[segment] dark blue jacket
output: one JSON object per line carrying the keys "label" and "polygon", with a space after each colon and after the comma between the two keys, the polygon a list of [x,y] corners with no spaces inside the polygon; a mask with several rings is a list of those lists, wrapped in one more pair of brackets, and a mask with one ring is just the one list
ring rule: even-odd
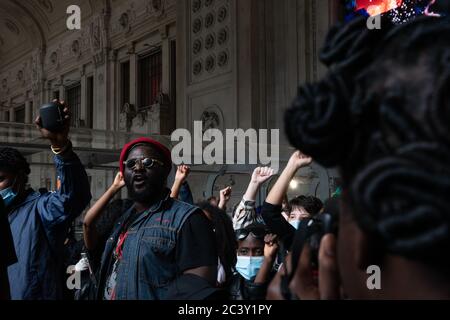
{"label": "dark blue jacket", "polygon": [[62,289],[68,276],[64,277],[64,270],[62,270],[63,246],[71,222],[82,213],[91,200],[89,180],[82,164],[77,156],[73,153],[66,158],[55,156],[56,171],[61,183],[59,190],[41,195],[41,193],[31,192],[25,200],[10,211],[9,218],[10,225],[13,236],[18,262],[8,268],[8,273],[11,290],[11,298],[18,300],[24,299],[31,300],[50,300],[62,298]]}
{"label": "dark blue jacket", "polygon": [[188,183],[186,182],[184,182],[181,186],[179,194],[179,197],[178,197],[180,201],[193,205],[194,205],[193,197]]}

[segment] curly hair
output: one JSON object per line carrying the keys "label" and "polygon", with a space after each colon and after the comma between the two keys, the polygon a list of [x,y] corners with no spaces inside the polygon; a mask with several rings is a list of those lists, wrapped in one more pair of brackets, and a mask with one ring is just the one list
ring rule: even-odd
{"label": "curly hair", "polygon": [[21,173],[27,176],[30,174],[30,167],[27,161],[23,155],[17,150],[12,148],[4,147],[6,148],[0,148],[0,170],[3,170],[17,174]]}
{"label": "curly hair", "polygon": [[386,251],[437,266],[450,265],[450,257],[445,254],[450,248],[450,163],[450,18],[421,17],[402,25],[395,26],[384,21],[382,30],[367,30],[364,18],[357,19],[346,26],[331,30],[321,56],[323,62],[330,67],[328,75],[320,82],[303,86],[293,105],[285,115],[287,135],[294,146],[315,158],[317,162],[327,167],[338,166],[341,171],[345,188],[348,192],[356,220],[363,229],[377,236]]}

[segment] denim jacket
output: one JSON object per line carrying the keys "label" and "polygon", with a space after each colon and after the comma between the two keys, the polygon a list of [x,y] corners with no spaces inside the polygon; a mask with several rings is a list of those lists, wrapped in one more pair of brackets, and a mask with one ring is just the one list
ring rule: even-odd
{"label": "denim jacket", "polygon": [[[170,191],[166,190],[167,196],[141,215],[129,226],[128,233],[124,246],[120,264],[117,271],[116,300],[163,300],[168,299],[168,291],[172,282],[179,276],[175,260],[177,240],[184,223],[198,208],[183,202],[170,198]],[[98,288],[98,298],[102,299],[106,281],[111,264],[113,252],[124,225],[134,211],[134,206],[123,215],[106,244],[102,259],[100,274],[100,284]]]}
{"label": "denim jacket", "polygon": [[79,216],[91,200],[90,186],[86,172],[78,157],[74,154],[66,158],[55,156],[56,171],[61,183],[59,191],[42,194],[32,191],[23,202],[12,208],[8,217],[14,242],[15,249],[19,262],[7,268],[11,291],[11,299],[16,300],[49,300],[62,299],[62,288],[67,278],[63,269],[62,253],[64,241],[67,235],[68,229],[72,221]]}

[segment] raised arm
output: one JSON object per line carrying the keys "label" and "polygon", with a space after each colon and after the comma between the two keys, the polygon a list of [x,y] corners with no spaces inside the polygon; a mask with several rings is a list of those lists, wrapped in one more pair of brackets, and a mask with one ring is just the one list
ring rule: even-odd
{"label": "raised arm", "polygon": [[180,190],[183,184],[186,180],[190,172],[190,167],[186,165],[181,165],[179,166],[178,166],[173,185],[171,189],[171,198],[178,199],[180,192]]}
{"label": "raised arm", "polygon": [[265,236],[264,260],[262,265],[254,281],[255,284],[267,284],[270,276],[270,273],[274,264],[278,252],[279,246],[278,247],[277,235],[270,234]]}
{"label": "raised arm", "polygon": [[244,195],[242,200],[236,208],[234,212],[233,219],[233,226],[235,230],[241,229],[250,224],[256,221],[255,205],[256,197],[258,191],[262,184],[274,175],[274,170],[268,167],[257,167],[254,171],[247,189]]}
{"label": "raised arm", "polygon": [[300,168],[310,165],[312,162],[312,158],[307,156],[303,154],[299,151],[296,151],[291,157],[286,167],[273,187],[270,192],[266,199],[266,202],[273,205],[282,205],[283,200],[288,189],[290,183]]}
{"label": "raised arm", "polygon": [[226,187],[226,188],[220,191],[220,200],[218,206],[218,208],[225,211],[226,210],[226,206],[229,201],[231,197],[232,189],[231,187]]}
{"label": "raised arm", "polygon": [[100,217],[109,203],[120,190],[125,186],[125,182],[122,173],[119,172],[116,176],[114,182],[110,187],[94,205],[90,209],[87,213],[84,220],[83,225],[83,232],[85,245],[88,250],[94,250],[97,245],[99,240],[99,236],[96,227],[96,222]]}
{"label": "raised arm", "polygon": [[286,249],[289,249],[292,243],[293,238],[295,234],[295,228],[291,225],[290,225],[282,214],[282,204],[291,181],[299,169],[310,164],[313,160],[311,158],[304,155],[301,152],[297,151],[291,157],[286,167],[271,190],[263,205],[261,215],[265,223],[270,229],[274,233],[278,235],[279,239],[283,244]]}
{"label": "raised arm", "polygon": [[[49,193],[39,198],[38,204],[38,210],[44,227],[47,231],[47,236],[59,238],[61,232],[57,232],[58,227],[68,225],[68,221],[74,220],[78,216],[79,216],[89,203],[91,199],[90,187],[88,177],[83,165],[78,157],[74,152],[72,148],[72,144],[68,137],[70,126],[70,117],[68,107],[64,107],[64,124],[61,130],[57,132],[52,132],[42,127],[42,122],[40,116],[34,121],[43,138],[49,140],[51,145],[51,149],[55,155],[54,160],[56,167],[56,172],[60,183],[56,192]],[[64,106],[64,101],[59,102]],[[55,239],[49,239],[53,243]]]}

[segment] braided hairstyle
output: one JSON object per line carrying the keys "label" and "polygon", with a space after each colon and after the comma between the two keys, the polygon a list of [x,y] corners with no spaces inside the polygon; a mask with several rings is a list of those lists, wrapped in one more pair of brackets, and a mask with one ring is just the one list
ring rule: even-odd
{"label": "braided hairstyle", "polygon": [[343,27],[331,30],[320,58],[330,69],[326,77],[319,82],[301,87],[297,97],[285,116],[286,131],[291,143],[327,168],[336,166],[340,169],[356,220],[362,229],[376,236],[384,249],[388,252],[427,263],[437,267],[450,266],[450,199],[450,18],[421,17],[395,27],[384,20],[382,30],[367,30],[364,18],[357,19]]}
{"label": "braided hairstyle", "polygon": [[28,176],[30,173],[30,167],[27,161],[23,155],[17,150],[12,148],[5,147],[0,149],[0,170],[4,170],[16,174],[23,174],[25,179],[25,184],[28,180]]}

